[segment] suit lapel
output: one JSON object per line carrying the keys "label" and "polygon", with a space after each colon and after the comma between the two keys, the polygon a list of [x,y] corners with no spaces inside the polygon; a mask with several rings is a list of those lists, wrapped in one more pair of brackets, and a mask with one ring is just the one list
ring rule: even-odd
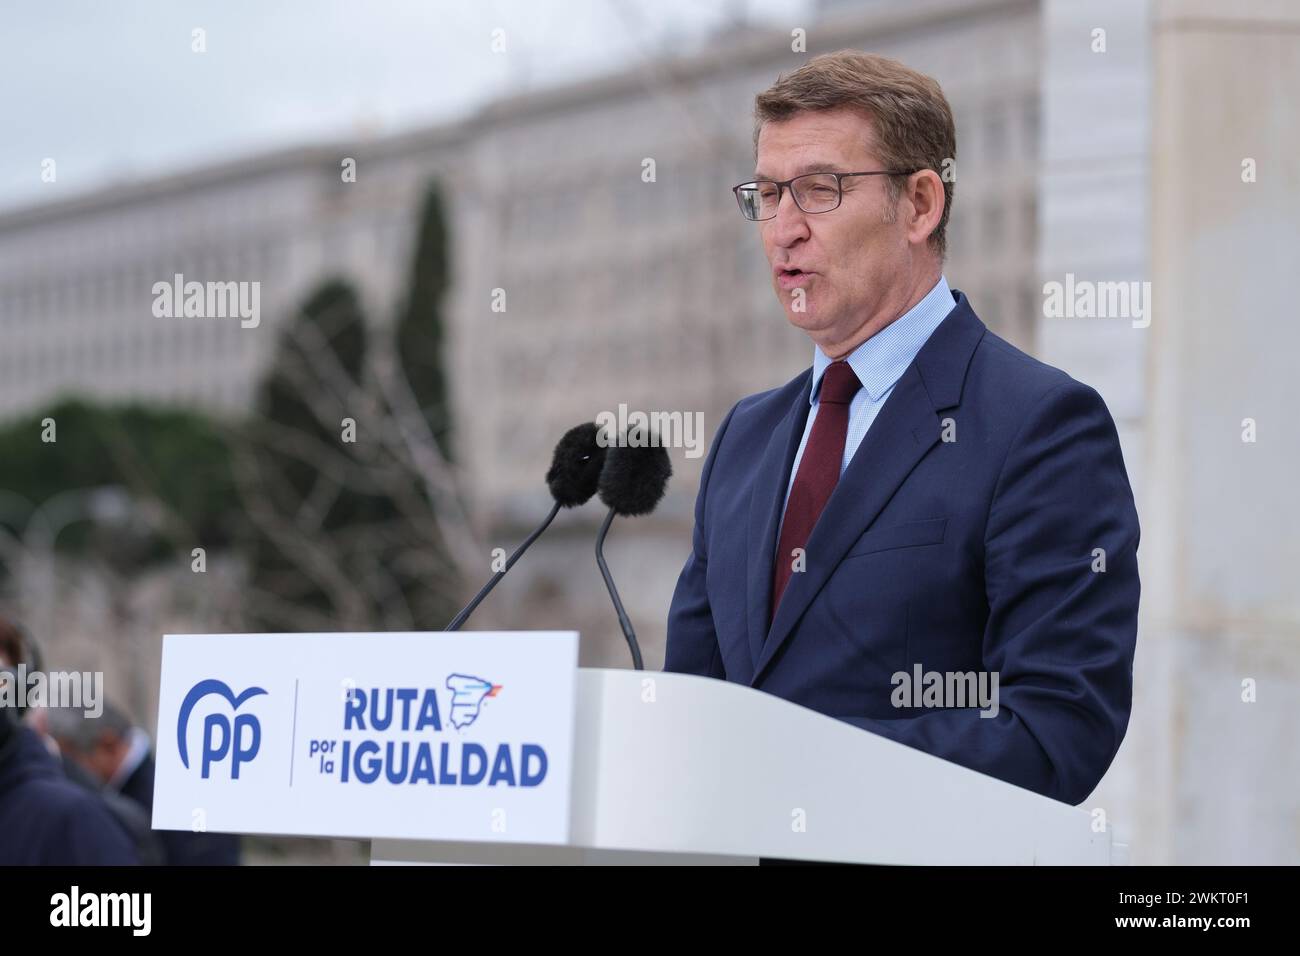
{"label": "suit lapel", "polygon": [[777,530],[791,467],[800,442],[810,409],[809,399],[812,375],[810,368],[805,374],[805,380],[786,414],[771,434],[758,468],[751,500],[748,526],[747,607],[748,637],[752,664],[757,666],[766,634],[773,581],[774,557]]}
{"label": "suit lapel", "polygon": [[[792,439],[782,433],[792,420],[790,415],[769,443],[751,505],[750,533],[762,529],[761,551],[751,545],[751,562],[748,611],[751,652],[756,628],[766,636],[760,642],[750,686],[756,685],[806,610],[855,541],[870,526],[920,460],[941,439],[941,411],[958,405],[967,367],[985,327],[974,314],[963,294],[954,290],[955,306],[904,372],[872,424],[828,502],[807,544],[805,570],[791,577],[769,631],[766,626],[775,548],[776,528],[785,485],[806,417],[807,394],[802,395],[805,408]],[[783,437],[788,448],[783,460],[773,451]],[[761,588],[754,578],[762,574]]]}

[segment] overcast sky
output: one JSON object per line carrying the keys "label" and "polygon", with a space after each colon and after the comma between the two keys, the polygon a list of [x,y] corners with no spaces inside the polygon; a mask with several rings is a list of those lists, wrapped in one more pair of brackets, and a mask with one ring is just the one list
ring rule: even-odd
{"label": "overcast sky", "polygon": [[[617,69],[660,49],[689,50],[743,8],[753,22],[807,27],[814,0],[397,0],[6,0],[0,20],[0,208],[12,208],[256,151],[353,133],[359,127],[388,132],[459,116],[497,95]],[[56,160],[57,183],[41,182],[41,162]],[[193,29],[206,30],[206,53],[191,52]],[[506,54],[492,52],[492,32],[504,29]]]}

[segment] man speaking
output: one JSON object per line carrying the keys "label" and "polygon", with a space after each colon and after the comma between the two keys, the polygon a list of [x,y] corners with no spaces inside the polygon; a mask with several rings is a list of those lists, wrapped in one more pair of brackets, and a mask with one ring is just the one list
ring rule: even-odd
{"label": "man speaking", "polygon": [[[952,112],[937,82],[890,59],[847,51],[814,58],[756,98],[755,177],[734,189],[740,212],[757,227],[787,319],[813,341],[812,367],[781,387],[740,400],[721,423],[702,472],[691,552],[681,573],[669,614],[665,669],[747,684],[923,751],[1068,803],[1082,802],[1098,784],[1121,744],[1129,719],[1139,593],[1137,516],[1113,420],[1097,391],[1022,352],[986,328],[963,293],[950,289],[942,273],[956,146]],[[941,675],[930,688],[955,686],[944,675],[990,676],[1000,698],[994,708],[899,690],[921,673]]]}

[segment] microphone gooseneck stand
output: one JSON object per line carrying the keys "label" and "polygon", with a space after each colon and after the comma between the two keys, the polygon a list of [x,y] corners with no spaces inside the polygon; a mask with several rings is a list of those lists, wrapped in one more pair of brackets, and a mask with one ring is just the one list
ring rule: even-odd
{"label": "microphone gooseneck stand", "polygon": [[603,548],[605,539],[616,513],[615,509],[611,508],[603,522],[596,540],[595,551],[598,565],[606,586],[615,608],[621,628],[629,646],[633,659],[634,669],[644,670],[641,652],[631,623],[621,601],[604,557]]}
{"label": "microphone gooseneck stand", "polygon": [[460,611],[446,627],[445,631],[457,631],[465,621],[527,549],[547,528],[563,506],[556,501],[547,517],[520,545],[509,557],[504,568],[493,575],[467,606]]}

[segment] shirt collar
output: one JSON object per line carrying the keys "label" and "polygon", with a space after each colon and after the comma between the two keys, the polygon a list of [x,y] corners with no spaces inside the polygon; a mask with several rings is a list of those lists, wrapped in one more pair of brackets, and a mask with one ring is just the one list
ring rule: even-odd
{"label": "shirt collar", "polygon": [[[846,359],[872,401],[877,401],[897,382],[926,341],[956,304],[945,277],[941,275],[935,286],[914,306],[897,319],[858,346]],[[817,403],[823,374],[832,361],[815,345],[810,405]]]}

